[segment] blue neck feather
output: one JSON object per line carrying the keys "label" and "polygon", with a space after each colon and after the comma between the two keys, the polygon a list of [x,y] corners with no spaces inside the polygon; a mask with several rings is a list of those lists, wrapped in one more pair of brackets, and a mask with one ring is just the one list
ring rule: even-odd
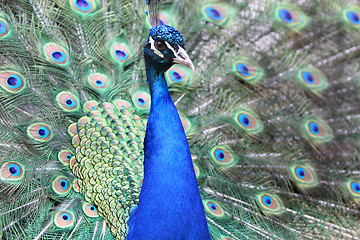
{"label": "blue neck feather", "polygon": [[144,178],[138,208],[133,211],[129,220],[129,231],[127,239],[210,239],[210,236],[191,158],[190,152],[185,133],[175,106],[169,93],[164,75],[164,71],[157,71],[147,64],[147,78],[149,85],[151,96],[151,107],[146,132],[144,144]]}

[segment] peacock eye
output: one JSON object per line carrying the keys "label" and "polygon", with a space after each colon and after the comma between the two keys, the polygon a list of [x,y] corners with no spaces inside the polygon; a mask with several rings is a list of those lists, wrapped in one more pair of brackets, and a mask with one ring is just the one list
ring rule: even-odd
{"label": "peacock eye", "polygon": [[162,41],[158,40],[160,41],[155,41],[155,46],[157,50],[162,51],[166,49],[166,46],[164,41]]}

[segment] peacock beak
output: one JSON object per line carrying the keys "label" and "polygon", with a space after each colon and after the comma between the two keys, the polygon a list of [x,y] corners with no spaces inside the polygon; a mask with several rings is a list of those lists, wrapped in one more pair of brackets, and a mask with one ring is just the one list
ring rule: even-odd
{"label": "peacock beak", "polygon": [[176,51],[174,51],[175,58],[173,58],[174,63],[182,64],[183,65],[187,66],[192,69],[193,72],[195,69],[193,63],[186,52],[183,48],[179,46],[178,50]]}

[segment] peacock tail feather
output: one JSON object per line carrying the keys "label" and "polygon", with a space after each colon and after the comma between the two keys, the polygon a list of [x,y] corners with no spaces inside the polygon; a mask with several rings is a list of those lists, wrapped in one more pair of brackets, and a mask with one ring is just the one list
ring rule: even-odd
{"label": "peacock tail feather", "polygon": [[[195,65],[196,71],[182,65],[174,65],[165,74],[169,90],[177,108],[190,146],[193,163],[212,239],[360,239],[360,165],[359,160],[360,60],[360,5],[351,1],[330,0],[326,1],[192,1],[161,1],[160,22],[177,28],[183,35],[187,51]],[[138,205],[143,176],[144,137],[151,102],[142,51],[154,20],[143,12],[147,10],[145,1],[111,0],[23,0],[2,0],[0,6],[0,239],[125,239],[129,229],[127,222]]]}

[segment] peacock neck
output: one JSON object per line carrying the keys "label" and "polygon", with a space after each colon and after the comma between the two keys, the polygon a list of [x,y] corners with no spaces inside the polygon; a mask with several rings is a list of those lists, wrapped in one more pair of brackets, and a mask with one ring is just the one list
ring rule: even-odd
{"label": "peacock neck", "polygon": [[[156,102],[165,97],[167,98],[171,96],[170,95],[167,85],[164,75],[164,71],[158,70],[155,69],[150,66],[147,66],[146,69],[147,75],[147,79],[149,86],[150,93],[152,102]],[[151,106],[151,109],[153,109],[153,106]]]}
{"label": "peacock neck", "polygon": [[133,212],[129,222],[129,233],[126,239],[210,239],[203,207],[191,158],[190,150],[187,141],[185,133],[175,106],[170,96],[164,75],[164,72],[158,71],[147,65],[147,78],[149,85],[151,97],[151,107],[146,130],[146,134],[144,144],[144,178],[142,186],[138,208]]}
{"label": "peacock neck", "polygon": [[[145,174],[152,169],[156,165],[160,163],[163,167],[167,166],[178,167],[182,170],[186,170],[191,173],[194,173],[194,171],[189,148],[184,130],[176,108],[170,95],[164,75],[164,71],[160,71],[153,69],[150,65],[147,68],[147,79],[149,86],[151,98],[151,104],[145,139],[144,160]],[[181,155],[184,161],[177,161],[173,151],[179,150],[171,148],[171,145],[177,143],[182,151]],[[159,161],[159,155],[170,157],[164,158],[165,161]],[[152,153],[154,149],[160,149],[158,155]],[[193,184],[197,187],[197,183]]]}

